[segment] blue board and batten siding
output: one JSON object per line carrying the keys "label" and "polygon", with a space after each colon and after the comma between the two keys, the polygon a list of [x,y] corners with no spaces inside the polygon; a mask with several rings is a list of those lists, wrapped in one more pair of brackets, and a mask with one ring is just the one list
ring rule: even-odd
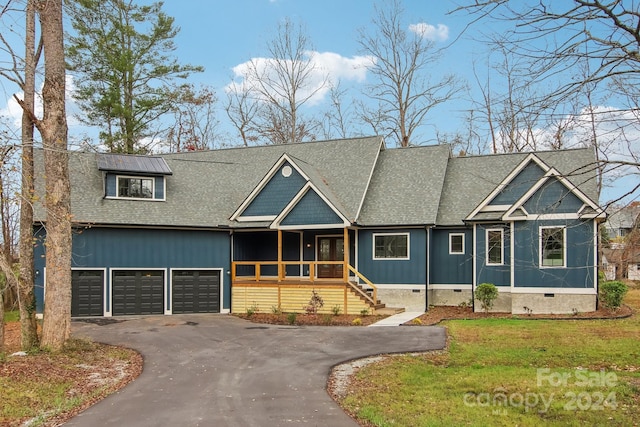
{"label": "blue board and batten siding", "polygon": [[[169,269],[173,268],[196,269],[223,269],[224,298],[221,308],[230,309],[230,278],[225,274],[231,268],[230,251],[230,234],[225,231],[158,230],[140,229],[88,228],[74,231],[73,240],[72,268],[77,269],[87,268],[126,269],[136,268],[143,269]],[[44,244],[45,232],[43,228],[38,228],[35,234],[37,242],[34,253],[36,276],[36,295],[38,306],[38,311],[42,312],[45,258]]]}
{"label": "blue board and batten siding", "polygon": [[[566,220],[548,220],[546,221],[531,221],[515,223],[514,231],[516,244],[514,248],[514,287],[567,288],[579,288],[593,289],[596,283],[595,268],[594,221]],[[540,226],[554,226],[565,227],[566,237],[566,267],[541,268],[539,264],[540,238]]]}
{"label": "blue board and batten siding", "polygon": [[[286,161],[270,179],[244,210],[240,216],[274,216],[279,214],[302,188],[306,183],[305,178],[299,174],[297,170]],[[292,173],[288,176],[282,173],[284,168],[290,168]]]}
{"label": "blue board and batten siding", "polygon": [[281,222],[283,226],[301,225],[332,224],[341,224],[343,221],[327,204],[315,191],[310,189],[296,204]]}
{"label": "blue board and batten siding", "polygon": [[562,183],[554,178],[547,181],[525,202],[523,206],[529,214],[549,214],[572,213],[577,213],[584,203]]}
{"label": "blue board and batten siding", "polygon": [[526,166],[503,188],[501,192],[490,201],[489,205],[510,205],[514,203],[522,197],[539,179],[543,177],[545,173],[540,166],[533,162],[531,162]]}
{"label": "blue board and batten siding", "polygon": [[[370,229],[362,229],[358,231],[358,270],[375,284],[418,284],[425,285],[427,277],[427,229],[420,229],[380,229],[376,230]],[[373,248],[373,234],[409,234],[409,259],[374,259]]]}
{"label": "blue board and batten siding", "polygon": [[[457,229],[430,229],[430,261],[429,284],[440,285],[471,285],[473,280],[473,235],[472,230],[456,228]],[[464,249],[463,253],[457,254],[450,254],[449,245],[450,234],[464,234]]]}
{"label": "blue board and batten siding", "polygon": [[[491,283],[497,286],[511,286],[510,255],[511,241],[509,224],[499,223],[501,224],[483,224],[476,227],[476,273],[476,284],[487,283]],[[502,230],[502,264],[498,265],[487,264],[487,230]]]}

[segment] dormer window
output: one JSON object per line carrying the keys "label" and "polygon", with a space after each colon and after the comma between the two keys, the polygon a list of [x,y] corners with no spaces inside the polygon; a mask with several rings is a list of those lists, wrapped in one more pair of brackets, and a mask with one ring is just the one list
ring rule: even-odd
{"label": "dormer window", "polygon": [[166,162],[162,157],[115,154],[99,154],[98,159],[98,169],[105,173],[105,198],[160,201],[166,200],[166,177],[172,174]]}
{"label": "dormer window", "polygon": [[154,179],[143,177],[135,177],[117,176],[117,197],[132,198],[153,199],[155,194],[154,187]]}

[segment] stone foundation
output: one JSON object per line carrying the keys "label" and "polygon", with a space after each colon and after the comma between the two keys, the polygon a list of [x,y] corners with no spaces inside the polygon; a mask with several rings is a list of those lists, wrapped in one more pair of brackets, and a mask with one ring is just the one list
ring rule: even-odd
{"label": "stone foundation", "polygon": [[532,294],[514,293],[512,296],[512,313],[517,314],[566,314],[590,312],[596,310],[596,295],[566,294]]}
{"label": "stone foundation", "polygon": [[[508,292],[499,292],[498,297],[494,300],[493,305],[489,312],[505,312],[509,313],[512,312],[512,294]],[[480,301],[476,300],[475,302],[474,309],[475,312],[484,312],[482,305]]]}
{"label": "stone foundation", "polygon": [[428,300],[428,304],[431,306],[457,306],[463,304],[471,304],[472,295],[471,290],[461,290],[457,292],[451,289],[434,289],[429,291]]}
{"label": "stone foundation", "polygon": [[378,299],[388,307],[393,308],[403,308],[407,311],[420,312],[424,312],[426,309],[426,292],[424,288],[408,289],[400,289],[380,288],[379,286],[377,293]]}

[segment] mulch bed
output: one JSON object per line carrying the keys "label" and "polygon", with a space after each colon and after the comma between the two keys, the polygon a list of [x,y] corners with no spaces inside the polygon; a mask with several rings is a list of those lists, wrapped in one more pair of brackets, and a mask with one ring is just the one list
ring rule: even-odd
{"label": "mulch bed", "polygon": [[256,323],[283,325],[306,326],[366,326],[383,319],[389,316],[371,315],[351,315],[341,314],[337,315],[329,314],[315,314],[297,313],[295,316],[295,321],[292,323],[288,313],[275,314],[273,313],[254,313],[250,315],[243,313],[235,314],[235,316]]}
{"label": "mulch bed", "polygon": [[419,317],[420,321],[411,321],[406,323],[406,325],[433,325],[445,320],[468,319],[502,318],[521,319],[573,320],[580,319],[612,319],[629,317],[633,314],[633,310],[627,306],[623,306],[615,311],[604,309],[600,309],[594,312],[590,312],[571,314],[525,314],[497,313],[473,312],[472,307],[464,306],[437,306],[430,307],[428,311]]}

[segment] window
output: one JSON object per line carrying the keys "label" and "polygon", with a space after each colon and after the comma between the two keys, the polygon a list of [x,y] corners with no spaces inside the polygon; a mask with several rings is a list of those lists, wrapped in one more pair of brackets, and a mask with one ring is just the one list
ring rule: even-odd
{"label": "window", "polygon": [[565,228],[561,227],[541,227],[540,232],[540,265],[543,267],[565,267],[565,251],[566,247],[565,240]]}
{"label": "window", "polygon": [[489,265],[503,265],[503,229],[486,229],[486,255],[487,253],[486,264]]}
{"label": "window", "polygon": [[409,259],[409,235],[408,233],[401,234],[373,234],[374,254],[374,259]]}
{"label": "window", "polygon": [[117,197],[128,198],[137,198],[150,199],[154,198],[154,178],[138,177],[124,177],[120,176],[117,180]]}
{"label": "window", "polygon": [[465,237],[464,233],[449,233],[449,254],[465,254],[464,241],[464,237]]}

